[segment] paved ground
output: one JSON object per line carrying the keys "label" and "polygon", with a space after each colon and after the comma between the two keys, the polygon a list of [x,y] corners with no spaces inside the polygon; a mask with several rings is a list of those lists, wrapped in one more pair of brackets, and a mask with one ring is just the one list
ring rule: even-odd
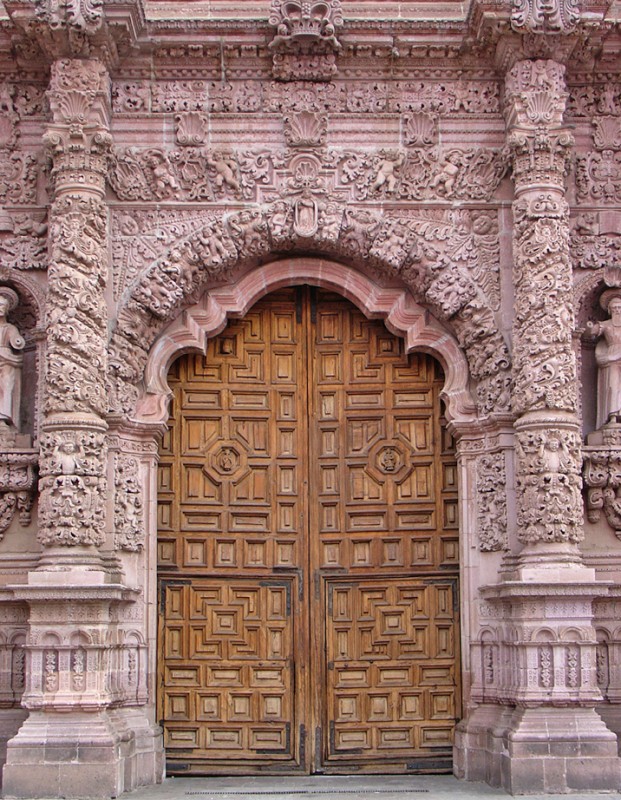
{"label": "paved ground", "polygon": [[[169,778],[160,786],[140,790],[125,796],[129,800],[255,800],[352,800],[428,800],[472,800],[476,798],[509,800],[510,795],[483,784],[466,783],[449,776],[358,776],[336,777],[312,776],[314,777],[283,778]],[[582,798],[589,800],[618,798],[620,794],[581,794],[570,795],[545,795],[529,796],[528,800],[575,800]]]}

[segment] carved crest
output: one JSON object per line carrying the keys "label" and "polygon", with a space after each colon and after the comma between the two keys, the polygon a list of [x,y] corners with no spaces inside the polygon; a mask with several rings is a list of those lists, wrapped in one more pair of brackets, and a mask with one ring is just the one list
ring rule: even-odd
{"label": "carved crest", "polygon": [[335,55],[342,49],[336,35],[337,31],[343,24],[340,0],[272,0],[269,22],[276,30],[276,34],[269,46],[273,54],[273,77],[283,80],[329,80],[336,72]]}

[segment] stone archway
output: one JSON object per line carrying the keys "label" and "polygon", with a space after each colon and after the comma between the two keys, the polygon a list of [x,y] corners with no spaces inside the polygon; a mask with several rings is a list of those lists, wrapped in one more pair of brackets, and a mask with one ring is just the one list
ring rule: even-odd
{"label": "stone archway", "polygon": [[510,385],[510,355],[498,326],[490,294],[489,277],[481,266],[490,253],[485,254],[488,231],[470,211],[441,219],[417,219],[381,216],[366,210],[331,202],[321,209],[315,231],[301,237],[294,223],[294,203],[282,200],[270,205],[227,214],[206,216],[204,223],[166,249],[160,258],[135,277],[122,296],[109,347],[109,399],[115,412],[130,413],[134,409],[151,346],[162,329],[184,308],[194,304],[208,290],[221,286],[235,275],[236,281],[255,266],[277,256],[312,255],[361,268],[378,276],[380,285],[397,282],[453,333],[466,355],[480,417],[507,415]]}
{"label": "stone archway", "polygon": [[369,318],[383,318],[390,331],[404,338],[407,352],[414,350],[424,351],[436,357],[442,365],[447,377],[443,393],[449,419],[465,422],[472,420],[477,409],[470,394],[468,364],[457,342],[450,332],[422,308],[405,288],[384,289],[350,267],[331,260],[306,257],[282,259],[254,269],[232,287],[216,287],[166,326],[152,345],[145,368],[143,390],[136,407],[136,417],[145,422],[165,422],[170,393],[166,381],[169,366],[181,353],[191,351],[205,352],[207,339],[221,331],[230,317],[241,317],[262,296],[278,288],[306,283],[337,292],[353,302]]}

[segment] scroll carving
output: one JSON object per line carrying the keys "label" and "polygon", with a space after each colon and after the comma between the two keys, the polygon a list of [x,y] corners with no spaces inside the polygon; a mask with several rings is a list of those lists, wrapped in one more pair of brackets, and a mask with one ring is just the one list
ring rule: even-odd
{"label": "scroll carving", "polygon": [[39,540],[46,545],[99,545],[103,544],[106,482],[106,459],[105,424],[102,419],[107,410],[105,379],[107,368],[107,310],[104,295],[108,269],[108,233],[107,210],[103,199],[111,144],[107,123],[109,112],[109,77],[99,61],[63,59],[54,63],[50,82],[49,101],[53,119],[45,135],[52,165],[51,178],[54,194],[49,223],[50,261],[48,280],[47,358],[46,365],[43,433],[41,439],[41,487]]}
{"label": "scroll carving", "polygon": [[602,429],[603,441],[601,445],[592,445],[584,447],[584,461],[583,476],[587,491],[587,517],[590,523],[599,522],[603,511],[606,521],[617,537],[621,539],[621,424],[615,415]]}
{"label": "scroll carving", "polygon": [[[365,261],[389,275],[400,275],[416,297],[435,309],[441,319],[449,320],[467,354],[482,414],[507,412],[510,394],[510,355],[493,316],[499,304],[499,261],[497,220],[492,215],[458,209],[447,212],[422,211],[407,216],[381,218],[369,209],[345,206],[330,200],[322,186],[318,162],[309,154],[298,154],[299,175],[293,179],[286,197],[268,206],[236,212],[222,219],[190,212],[175,216],[168,211],[125,214],[116,221],[119,249],[115,261],[125,272],[115,278],[115,294],[127,293],[109,348],[110,367],[108,396],[113,408],[132,409],[150,345],[164,321],[171,319],[181,304],[199,296],[207,280],[224,280],[236,264],[272,252],[274,247],[289,252],[299,247]],[[157,259],[163,236],[169,245],[165,256]]]}
{"label": "scroll carving", "polygon": [[31,523],[31,513],[37,489],[37,478],[36,469],[38,461],[38,454],[33,450],[28,450],[4,445],[0,451],[0,541],[17,513],[21,525],[25,527]]}
{"label": "scroll carving", "polygon": [[[569,252],[569,212],[565,194],[565,180],[574,139],[562,123],[568,94],[564,79],[564,66],[550,60],[519,61],[507,74],[505,114],[508,126],[508,143],[512,156],[516,195],[513,205],[514,225],[514,276],[515,292],[513,409],[517,413],[516,472],[518,539],[527,544],[539,542],[576,543],[582,539],[581,466],[580,439],[577,415],[576,368],[573,346],[574,311],[571,299],[572,275]],[[538,21],[548,24],[552,19],[543,5],[529,4],[530,10],[543,12]]]}

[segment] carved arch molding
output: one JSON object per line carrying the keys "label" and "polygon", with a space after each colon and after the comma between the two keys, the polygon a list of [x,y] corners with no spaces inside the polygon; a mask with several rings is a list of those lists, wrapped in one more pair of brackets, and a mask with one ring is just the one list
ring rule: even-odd
{"label": "carved arch molding", "polygon": [[[224,326],[227,313],[243,314],[243,300],[217,301],[236,285],[239,298],[258,297],[281,284],[303,279],[340,290],[370,314],[384,316],[395,331],[411,338],[416,319],[428,308],[439,324],[426,320],[428,341],[408,342],[440,357],[448,371],[447,391],[458,416],[471,416],[475,409],[468,408],[467,373],[479,418],[509,413],[511,362],[507,346],[495,318],[498,310],[485,287],[485,269],[476,263],[477,244],[489,260],[490,218],[484,214],[477,220],[477,212],[444,212],[444,218],[423,212],[417,217],[381,215],[364,209],[329,201],[314,208],[317,218],[312,235],[301,235],[296,227],[297,201],[285,200],[232,212],[195,214],[191,226],[180,225],[174,242],[163,248],[162,255],[142,269],[124,288],[109,345],[109,395],[111,412],[134,415],[138,399],[146,391],[163,391],[162,382],[153,390],[153,366],[150,373],[151,387],[144,385],[151,347],[184,308],[195,307],[183,324],[187,332],[177,332],[178,342],[171,351],[202,347],[188,332],[193,326],[214,335]],[[380,283],[399,284],[407,289],[413,302],[408,312],[406,294],[399,302],[403,319],[396,321],[399,314],[386,308],[389,292],[382,298],[362,299],[377,292],[377,284],[366,280],[360,268],[377,276]],[[288,259],[303,255],[287,278],[273,259]],[[463,358],[448,334],[453,334],[467,359],[467,369],[457,366]],[[270,261],[254,278],[265,283],[254,287],[252,268]],[[209,307],[210,295],[221,311]],[[340,272],[337,265],[354,267]]]}

